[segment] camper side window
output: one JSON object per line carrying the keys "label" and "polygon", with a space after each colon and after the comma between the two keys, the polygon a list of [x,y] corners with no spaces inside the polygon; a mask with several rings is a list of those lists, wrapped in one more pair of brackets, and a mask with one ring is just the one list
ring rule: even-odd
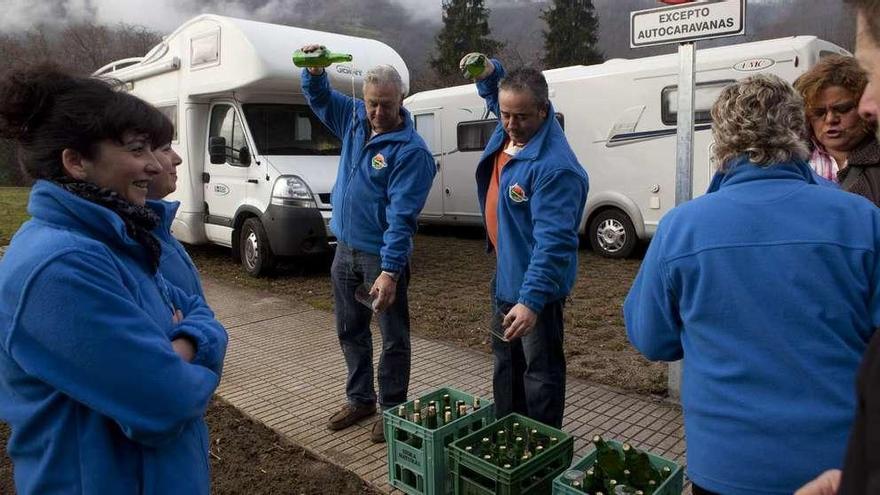
{"label": "camper side window", "polygon": [[158,106],[157,109],[167,117],[168,117],[172,124],[174,128],[173,133],[172,142],[176,143],[178,142],[177,119],[177,105],[167,105],[165,106]]}
{"label": "camper side window", "polygon": [[219,136],[225,138],[227,149],[227,163],[236,166],[244,166],[240,160],[240,154],[242,150],[246,145],[243,128],[235,110],[231,105],[217,105],[212,109],[210,125],[209,138]]}
{"label": "camper side window", "polygon": [[[498,119],[487,119],[483,120],[468,121],[460,122],[457,126],[457,148],[459,152],[476,151],[480,151],[484,150],[495,128],[498,123]],[[564,115],[556,112],[556,119],[564,130]]]}
{"label": "camper side window", "polygon": [[[710,109],[723,89],[727,86],[736,81],[732,80],[719,80],[715,81],[701,82],[696,84],[694,98],[695,124],[700,124],[711,123]],[[677,125],[677,119],[678,91],[677,85],[665,86],[661,91],[661,119],[664,125]]]}
{"label": "camper side window", "polygon": [[486,146],[498,122],[495,118],[486,120],[470,121],[460,122],[457,126],[457,149],[462,152],[473,151],[482,151]]}

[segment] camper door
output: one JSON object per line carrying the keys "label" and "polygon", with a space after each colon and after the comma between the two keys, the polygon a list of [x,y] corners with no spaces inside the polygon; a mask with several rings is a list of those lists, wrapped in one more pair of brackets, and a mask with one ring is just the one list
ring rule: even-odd
{"label": "camper door", "polygon": [[425,111],[418,111],[412,115],[414,122],[415,129],[425,142],[432,154],[437,168],[437,174],[433,180],[432,187],[421,215],[428,218],[438,218],[443,215],[442,170],[442,149],[441,125],[441,115],[439,110],[429,110]]}
{"label": "camper door", "polygon": [[[207,202],[209,215],[207,223],[231,228],[233,225],[235,213],[246,197],[246,188],[252,161],[250,157],[252,147],[248,144],[241,118],[236,107],[230,103],[215,103],[211,109],[206,149],[205,168],[207,174],[205,186],[205,201]],[[224,146],[220,157],[221,163],[217,163],[218,142],[216,138],[222,138]]]}

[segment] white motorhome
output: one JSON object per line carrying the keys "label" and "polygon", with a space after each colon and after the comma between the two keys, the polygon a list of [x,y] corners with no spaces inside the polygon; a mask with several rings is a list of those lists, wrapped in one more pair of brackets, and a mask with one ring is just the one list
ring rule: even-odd
{"label": "white motorhome", "polygon": [[379,41],[213,15],[200,15],[183,24],[143,57],[116,61],[98,70],[95,75],[123,80],[132,93],[159,107],[175,124],[174,148],[185,160],[178,170],[178,189],[170,198],[182,202],[171,229],[176,238],[189,244],[214,243],[232,248],[233,258],[240,259],[247,273],[256,276],[271,270],[275,257],[320,253],[330,249],[335,240],[328,227],[331,214],[330,193],[336,177],[341,144],[311,112],[301,92],[300,70],[291,64],[292,52],[308,43],[324,44],[334,51],[354,54],[353,64],[335,65],[328,69],[331,85],[348,94],[361,93],[363,70],[379,64],[391,64],[400,72],[406,88],[410,77],[403,59],[392,49]]}
{"label": "white motorhome", "polygon": [[[545,71],[551,99],[570,144],[590,176],[590,191],[580,229],[597,253],[610,257],[628,257],[638,240],[651,238],[663,214],[674,206],[676,154],[676,119],[679,58],[676,54],[629,60],[618,59],[591,66],[576,66]],[[432,149],[439,171],[420,220],[425,223],[482,225],[474,179],[475,166],[498,120],[488,112],[473,84],[417,93],[404,100],[404,105],[412,114],[418,131]],[[772,73],[792,82],[825,55],[833,53],[849,54],[841,48],[812,36],[793,37],[707,49],[697,51],[693,191],[694,197],[703,194],[714,171],[710,158],[711,139],[709,109],[722,88],[733,81],[760,73]]]}

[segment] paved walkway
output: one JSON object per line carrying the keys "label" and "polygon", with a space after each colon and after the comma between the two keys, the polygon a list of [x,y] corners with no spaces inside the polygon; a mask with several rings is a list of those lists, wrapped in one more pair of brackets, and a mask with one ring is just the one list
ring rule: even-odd
{"label": "paved walkway", "polygon": [[[340,432],[329,432],[325,427],[328,418],[344,401],[345,365],[336,336],[332,314],[265,293],[225,285],[205,278],[204,287],[210,304],[229,332],[229,345],[219,395],[249,416],[263,423],[315,453],[354,472],[376,488],[388,493],[401,493],[388,485],[385,444],[371,444],[368,431],[374,417]],[[676,406],[644,396],[627,393],[569,377],[567,385],[567,401],[563,429],[575,436],[575,460],[590,449],[589,442],[594,434],[631,442],[635,446],[683,462],[685,449],[681,410]],[[444,386],[449,386],[487,398],[491,397],[492,356],[445,343],[412,337],[413,366],[410,389],[410,397]],[[376,338],[373,348],[380,349],[381,343]]]}

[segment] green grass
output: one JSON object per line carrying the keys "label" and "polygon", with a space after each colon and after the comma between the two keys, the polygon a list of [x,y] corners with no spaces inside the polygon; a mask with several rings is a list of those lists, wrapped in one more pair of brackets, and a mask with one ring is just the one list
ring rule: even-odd
{"label": "green grass", "polygon": [[29,217],[26,211],[27,202],[30,188],[24,187],[0,187],[0,246],[4,246],[8,244],[15,233],[19,228]]}

